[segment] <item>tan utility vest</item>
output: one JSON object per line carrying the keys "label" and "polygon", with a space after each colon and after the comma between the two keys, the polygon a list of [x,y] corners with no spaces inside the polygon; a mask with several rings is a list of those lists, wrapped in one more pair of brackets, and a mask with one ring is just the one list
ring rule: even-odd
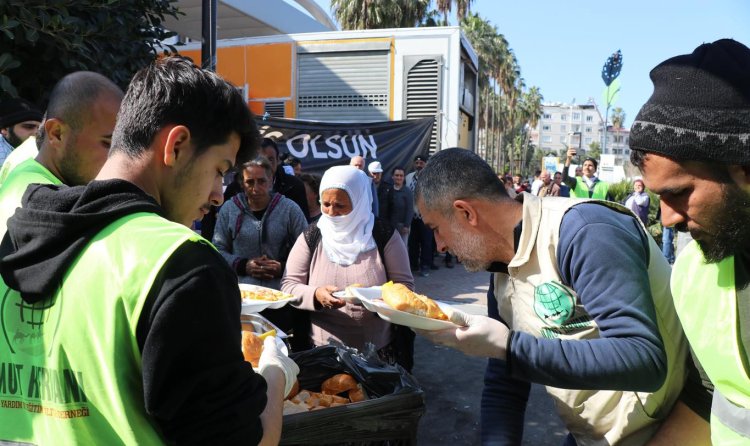
{"label": "tan utility vest", "polygon": [[[572,207],[589,201],[602,204],[622,213],[633,215],[627,208],[611,202],[562,198],[540,198],[523,193],[523,228],[516,254],[507,267],[510,274],[495,274],[494,290],[500,315],[513,330],[528,333],[538,338],[569,340],[585,340],[601,338],[595,322],[582,305],[575,291],[564,285],[558,270],[556,254],[559,241],[560,226],[564,215]],[[555,402],[559,414],[579,446],[600,445],[642,445],[654,434],[661,420],[669,413],[683,386],[685,372],[684,368],[687,346],[673,304],[669,286],[670,268],[652,237],[648,236],[650,256],[648,271],[658,324],[668,358],[668,375],[662,387],[655,393],[623,391],[570,390],[547,386],[546,390]],[[617,253],[612,253],[613,264],[607,266],[615,276],[619,268],[627,268],[631,266],[617,263]]]}

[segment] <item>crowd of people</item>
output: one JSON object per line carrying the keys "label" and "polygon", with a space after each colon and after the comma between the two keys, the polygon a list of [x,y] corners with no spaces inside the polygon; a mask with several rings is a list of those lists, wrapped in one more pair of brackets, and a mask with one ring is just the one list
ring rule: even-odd
{"label": "crowd of people", "polygon": [[[136,73],[125,93],[102,74],[78,71],[63,77],[51,91],[45,112],[21,98],[0,102],[0,233],[0,320],[5,339],[0,344],[0,443],[226,443],[277,444],[281,439],[282,402],[294,385],[300,368],[268,337],[256,369],[242,359],[239,282],[279,290],[299,298],[288,306],[261,314],[291,335],[289,350],[296,352],[333,343],[375,353],[384,363],[414,369],[414,334],[488,360],[481,403],[481,439],[487,445],[520,445],[531,383],[544,385],[569,433],[563,444],[661,445],[750,444],[750,297],[747,290],[750,283],[750,48],[727,38],[664,61],[651,71],[654,91],[631,127],[631,161],[643,173],[622,203],[613,202],[609,184],[597,177],[598,160],[587,157],[572,177],[569,170],[576,150],[569,150],[561,172],[537,171],[533,180],[494,172],[476,153],[458,148],[414,156],[412,166],[388,166],[358,156],[322,172],[305,172],[303,161],[281,152],[277,141],[261,138],[240,92],[218,76],[176,56],[161,58]],[[429,278],[438,258],[450,269],[457,260],[469,271],[490,271],[486,316],[448,311],[457,328],[434,331],[413,330],[385,321],[339,293],[353,285],[368,287],[391,281],[414,291],[414,274]],[[691,233],[694,239],[677,258],[648,233],[650,199],[646,188],[660,196],[665,242],[674,230]]]}

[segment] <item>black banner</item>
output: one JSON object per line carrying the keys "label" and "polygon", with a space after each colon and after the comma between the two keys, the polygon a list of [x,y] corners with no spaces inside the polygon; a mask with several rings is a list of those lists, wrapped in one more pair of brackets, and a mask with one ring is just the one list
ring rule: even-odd
{"label": "black banner", "polygon": [[433,118],[410,120],[357,123],[307,121],[290,119],[257,117],[256,121],[262,136],[274,139],[277,143],[281,153],[288,153],[301,160],[303,172],[317,173],[321,174],[330,167],[349,163],[350,158],[358,155],[364,157],[367,164],[374,161],[380,161],[384,170],[384,177],[390,177],[391,170],[396,167],[401,167],[409,171],[417,154],[428,154]]}

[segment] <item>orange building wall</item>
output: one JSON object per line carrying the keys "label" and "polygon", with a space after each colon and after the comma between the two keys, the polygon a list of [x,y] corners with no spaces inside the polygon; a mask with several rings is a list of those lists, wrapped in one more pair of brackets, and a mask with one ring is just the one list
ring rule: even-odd
{"label": "orange building wall", "polygon": [[254,99],[271,98],[283,98],[292,96],[292,43],[279,43],[260,45],[246,46],[247,76],[247,81],[250,87],[249,96]]}
{"label": "orange building wall", "polygon": [[[292,96],[292,84],[294,75],[292,71],[293,59],[293,43],[288,43],[271,44],[217,48],[217,73],[241,89],[246,83],[249,88],[249,107],[254,114],[262,115],[264,108],[263,101],[270,99],[285,100],[285,117],[295,117],[295,106]],[[195,64],[200,65],[200,50],[181,50],[180,54],[191,59]]]}
{"label": "orange building wall", "polygon": [[200,50],[180,50],[178,47],[179,54],[192,60],[194,64],[200,66],[201,56],[200,58],[201,53]]}

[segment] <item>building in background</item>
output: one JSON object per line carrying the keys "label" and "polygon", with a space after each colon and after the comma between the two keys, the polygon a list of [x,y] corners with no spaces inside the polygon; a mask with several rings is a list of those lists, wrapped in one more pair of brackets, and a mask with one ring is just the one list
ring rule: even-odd
{"label": "building in background", "polygon": [[[334,122],[355,122],[386,121],[435,117],[430,141],[430,152],[451,147],[462,147],[472,150],[476,147],[477,74],[478,59],[471,45],[459,27],[425,27],[274,35],[239,39],[222,39],[217,42],[217,72],[242,90],[251,110],[258,116]],[[189,43],[179,48],[180,53],[196,61],[200,59],[200,43]]]}
{"label": "building in background", "polygon": [[552,154],[564,160],[566,152],[569,146],[580,148],[580,154],[585,156],[591,149],[591,144],[595,142],[599,144],[601,154],[611,154],[615,156],[615,165],[622,166],[624,161],[629,158],[629,130],[624,128],[615,129],[609,124],[607,132],[607,142],[604,146],[603,117],[595,103],[591,102],[586,104],[543,103],[543,113],[536,127],[531,132],[531,142],[543,151],[545,155]]}

